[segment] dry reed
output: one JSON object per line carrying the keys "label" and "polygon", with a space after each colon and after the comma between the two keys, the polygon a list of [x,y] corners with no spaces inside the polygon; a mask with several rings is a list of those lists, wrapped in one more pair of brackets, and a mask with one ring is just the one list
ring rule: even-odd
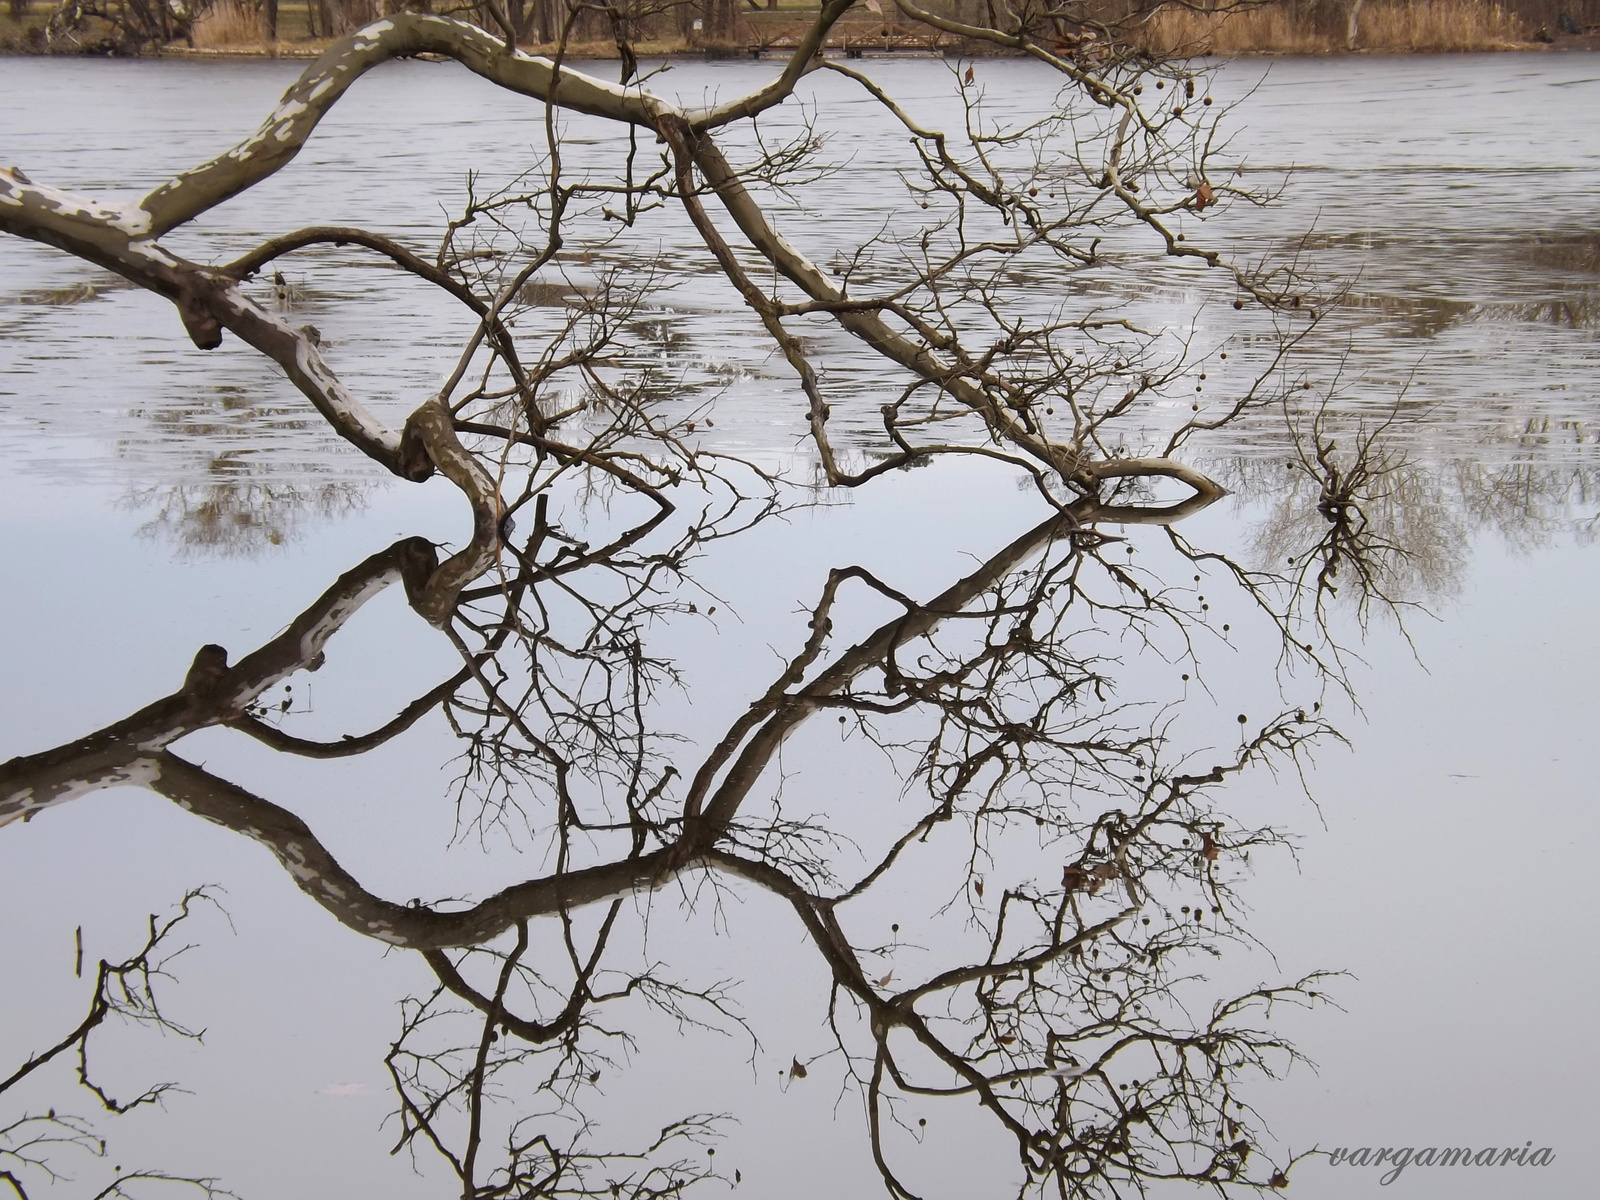
{"label": "dry reed", "polygon": [[1334,49],[1331,39],[1299,15],[1275,5],[1227,13],[1205,13],[1182,7],[1161,9],[1145,27],[1143,41],[1144,47],[1159,55],[1231,54],[1264,51],[1284,53],[1317,53]]}
{"label": "dry reed", "polygon": [[1497,4],[1474,0],[1421,0],[1410,4],[1377,6],[1361,13],[1359,44],[1362,48],[1385,50],[1465,51],[1494,49],[1529,40],[1519,17]]}
{"label": "dry reed", "polygon": [[[1322,26],[1310,15],[1287,6],[1269,5],[1226,13],[1205,13],[1182,7],[1160,10],[1146,27],[1143,43],[1152,52],[1171,55],[1232,54],[1256,52],[1289,53],[1327,53],[1346,49],[1342,16],[1337,31]],[[1359,16],[1358,49],[1380,51],[1459,51],[1499,49],[1529,40],[1524,24],[1516,14],[1489,0],[1410,0],[1406,2],[1364,5]]]}
{"label": "dry reed", "polygon": [[192,25],[193,42],[196,47],[210,49],[259,45],[264,41],[258,14],[234,0],[216,0]]}

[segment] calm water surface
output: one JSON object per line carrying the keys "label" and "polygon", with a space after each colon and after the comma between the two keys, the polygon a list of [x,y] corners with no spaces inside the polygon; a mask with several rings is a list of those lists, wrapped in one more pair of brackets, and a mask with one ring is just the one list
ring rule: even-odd
{"label": "calm water surface", "polygon": [[[574,854],[603,859],[640,778],[687,773],[798,653],[829,571],[854,565],[921,601],[976,572],[1054,612],[1036,564],[1077,562],[1101,608],[1057,606],[1071,667],[1024,656],[977,690],[1000,713],[1092,662],[1102,685],[1052,732],[1057,739],[971,827],[945,822],[839,916],[886,996],[985,955],[1002,897],[1055,888],[1097,814],[1141,812],[1146,782],[1226,762],[1277,713],[1327,719],[1344,735],[1239,774],[1196,801],[1170,877],[1149,860],[1152,927],[1192,950],[1138,1020],[1203,1026],[1216,999],[1325,968],[1350,973],[1314,987],[1336,1001],[1271,1014],[1309,1059],[1240,1091],[1277,1162],[1315,1147],[1552,1146],[1552,1166],[1382,1172],[1306,1160],[1292,1174],[1296,1196],[1563,1197],[1588,1194],[1596,943],[1592,731],[1597,726],[1600,287],[1600,71],[1582,54],[1232,64],[1214,80],[1248,183],[1284,189],[1278,203],[1187,226],[1245,259],[1296,252],[1342,296],[1288,366],[1349,447],[1381,424],[1389,484],[1370,507],[1405,624],[1332,595],[1316,652],[1342,684],[1285,655],[1278,628],[1231,569],[1305,556],[1325,531],[1280,412],[1259,414],[1193,447],[1234,496],[1176,527],[1108,525],[1127,545],[1041,541],[1016,574],[998,556],[1048,514],[1001,469],[941,464],[807,504],[697,552],[631,617],[663,669],[615,744],[590,743],[582,802],[608,814],[564,852],[541,821],[539,776],[466,698],[359,755],[296,756],[216,726],[183,737],[183,758],[297,815],[370,894],[459,911]],[[0,758],[64,747],[175,692],[202,644],[225,645],[236,664],[405,537],[459,544],[465,514],[448,485],[395,486],[324,429],[269,365],[233,343],[205,356],[186,342],[168,306],[43,247],[0,240],[0,546],[5,572]],[[64,1058],[0,1096],[0,1125],[51,1108],[93,1120],[113,1158],[58,1147],[67,1180],[28,1194],[95,1195],[112,1165],[213,1177],[240,1195],[460,1194],[426,1144],[390,1154],[403,1131],[386,1056],[412,1088],[479,1035],[461,1014],[410,1031],[423,1066],[392,1049],[436,980],[418,954],[386,951],[305,897],[244,818],[205,821],[148,789],[121,786],[0,827],[0,1075],[81,1021],[97,960],[125,958],[187,889],[212,883],[222,909],[199,907],[171,947],[194,944],[160,984],[164,1012],[203,1044],[129,1020],[95,1033],[98,1078],[122,1100],[169,1079],[181,1088],[120,1118],[101,1112]],[[654,1000],[600,1005],[567,1067],[548,1055],[506,1071],[498,1115],[595,1153],[648,1145],[667,1121],[704,1115],[707,1138],[670,1144],[652,1188],[711,1174],[761,1197],[878,1194],[862,1101],[871,1021],[850,1012],[828,1025],[834,975],[794,910],[772,892],[704,875],[624,904],[599,991],[649,976]],[[493,183],[521,170],[540,119],[452,67],[402,62],[364,79],[291,168],[171,239],[176,250],[220,259],[303,223],[360,223],[427,247],[462,197],[467,169]],[[39,179],[91,193],[136,193],[232,144],[274,104],[294,65],[5,61],[0,78],[0,153]],[[684,229],[663,218],[633,240],[563,261],[567,288],[652,261],[674,282],[651,297],[632,353],[673,372],[671,404],[715,414],[715,445],[807,477],[798,389]],[[819,891],[863,877],[929,804],[918,756],[938,728],[820,710],[765,771],[740,846],[780,856]],[[252,703],[273,730],[334,746],[378,728],[463,667],[459,653],[388,585],[328,640],[325,668],[294,656]],[[452,310],[332,250],[293,260],[284,306],[320,328],[332,362],[395,421],[448,372],[466,328]],[[816,258],[874,235],[903,205],[897,134],[841,80],[817,78],[806,93],[835,164],[783,228]],[[1207,360],[1213,396],[1247,384],[1269,332],[1222,287],[1127,246],[1085,285]],[[1019,1187],[1016,1142],[969,1098],[907,1097],[884,1144],[920,1196],[1000,1195]],[[523,715],[581,743],[585,719],[633,695],[601,652],[543,665],[564,696]],[[821,325],[806,336],[838,395],[843,444],[863,446],[894,384]],[[1229,906],[1189,932],[1201,826],[1260,837],[1228,866]],[[620,605],[622,570],[545,602],[554,645],[597,645],[585,596]],[[952,112],[950,68],[909,60],[873,68],[930,122]],[[1026,63],[979,67],[996,118],[1026,115],[1050,82]],[[685,96],[745,91],[771,64],[680,64],[658,83]],[[861,588],[832,613],[838,654],[898,613],[886,593]],[[547,977],[517,997],[547,1021],[562,1009],[563,938],[539,930],[532,951]],[[1107,946],[1103,995],[1073,992],[1077,1013],[1132,997],[1138,956]],[[1002,1003],[972,1055],[993,1069],[1037,1017]],[[595,1160],[586,1188],[644,1187],[636,1159]],[[1128,614],[1123,569],[1171,605],[1153,626]],[[577,489],[560,502],[574,528],[627,521]],[[1129,434],[1149,443],[1189,411],[1186,397],[1151,407]],[[609,152],[608,132],[572,119],[573,157]],[[927,660],[972,653],[959,626],[917,647]],[[1149,1061],[1107,1075],[1105,1105],[1151,1077]],[[948,754],[998,733],[951,717]],[[19,1135],[0,1133],[0,1169],[18,1169]],[[793,104],[770,127],[799,128]]]}

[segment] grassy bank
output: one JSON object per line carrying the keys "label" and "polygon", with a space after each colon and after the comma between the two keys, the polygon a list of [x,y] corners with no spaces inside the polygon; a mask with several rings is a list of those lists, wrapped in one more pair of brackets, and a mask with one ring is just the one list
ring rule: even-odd
{"label": "grassy bank", "polygon": [[[1481,51],[1551,47],[1600,49],[1600,0],[1285,0],[1244,11],[1213,13],[1176,5],[1158,11],[1137,33],[1140,48],[1164,56],[1268,54],[1333,54],[1354,50],[1383,53]],[[240,0],[219,0],[192,28],[193,47],[176,43],[168,52],[311,55],[326,45],[306,2],[280,4],[276,40],[265,39],[255,11]],[[769,39],[775,30],[800,27],[817,6],[815,0],[781,0],[775,9],[741,12],[730,36],[713,46],[686,39],[665,22],[656,37],[644,29],[636,47],[644,54],[738,54]],[[0,53],[42,53],[50,51],[43,31],[56,0],[0,0]],[[616,53],[608,41],[583,42],[567,51],[577,57],[608,57]],[[848,17],[846,26],[877,29],[885,20],[859,8]]]}

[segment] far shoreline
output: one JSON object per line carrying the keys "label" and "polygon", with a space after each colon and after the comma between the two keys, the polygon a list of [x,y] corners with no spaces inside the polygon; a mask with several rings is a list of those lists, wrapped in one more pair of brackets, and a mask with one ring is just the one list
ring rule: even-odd
{"label": "far shoreline", "polygon": [[[1501,53],[1582,53],[1600,50],[1600,33],[1562,38],[1553,42],[1528,41],[1459,48],[1419,47],[1392,47],[1345,49],[1231,49],[1172,56],[1179,60],[1277,58],[1355,59]],[[89,49],[63,50],[14,44],[0,44],[0,58],[47,58],[69,60],[112,58],[121,60],[206,62],[315,61],[337,38],[314,42],[280,43],[273,48],[240,46],[212,48],[176,44],[136,54],[103,54]],[[722,61],[756,58],[783,62],[784,51],[773,49],[755,55],[748,46],[690,46],[668,43],[637,43],[633,49],[640,58]],[[1000,53],[987,48],[971,52],[867,52],[863,57],[877,59],[954,58],[1019,58],[1027,55]],[[562,57],[575,61],[617,61],[620,57],[614,44],[607,42],[569,44]],[[534,44],[518,47],[525,53],[552,58],[557,47]],[[829,53],[827,57],[844,58],[843,54]]]}
{"label": "far shoreline", "polygon": [[[1198,8],[1157,3],[1143,20],[1115,33],[1117,54],[1163,62],[1262,57],[1310,57],[1571,51],[1600,50],[1599,0],[1343,0],[1350,7],[1336,12],[1322,0],[1281,0],[1243,7]],[[178,25],[162,24],[160,38],[140,35],[97,16],[48,35],[47,28],[56,20],[58,0],[9,0],[0,13],[0,56],[103,57],[223,62],[316,58],[345,34],[345,26],[327,14],[356,0],[269,0],[205,0],[193,0],[199,16]],[[632,53],[655,59],[788,59],[818,14],[817,0],[746,0],[752,7],[717,27],[679,18],[641,20],[631,35]],[[900,18],[891,1],[863,0],[832,24],[824,54],[852,58],[938,57],[967,59],[1021,57],[1023,53]],[[587,19],[579,22],[562,52],[570,60],[618,60],[622,55],[608,31]],[[518,23],[518,46],[527,53],[551,58],[559,47],[537,39],[556,31]],[[1079,37],[1061,32],[1056,48],[1074,57],[1100,44],[1092,30]],[[975,0],[924,0],[957,11]],[[369,0],[378,12],[391,6],[391,0]]]}

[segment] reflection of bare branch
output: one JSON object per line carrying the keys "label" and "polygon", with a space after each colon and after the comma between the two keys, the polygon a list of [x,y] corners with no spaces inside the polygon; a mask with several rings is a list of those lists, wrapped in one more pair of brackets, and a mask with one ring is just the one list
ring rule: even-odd
{"label": "reflection of bare branch", "polygon": [[232,476],[220,482],[133,490],[122,501],[128,508],[154,509],[154,516],[139,529],[140,536],[175,541],[181,557],[209,553],[225,555],[250,555],[293,541],[307,515],[322,519],[350,514],[366,507],[366,486],[349,482],[331,482],[309,487],[290,483],[264,482],[243,476],[243,464],[234,463],[218,473]]}
{"label": "reflection of bare branch", "polygon": [[1254,536],[1256,557],[1265,568],[1293,579],[1293,594],[1309,598],[1317,622],[1323,622],[1325,605],[1341,595],[1364,624],[1374,605],[1397,616],[1404,609],[1455,590],[1463,564],[1458,547],[1466,532],[1443,493],[1436,474],[1413,463],[1392,443],[1393,414],[1370,428],[1361,422],[1343,433],[1348,447],[1342,451],[1330,427],[1335,419],[1324,402],[1312,416],[1308,429],[1291,420],[1297,454],[1273,489],[1275,507]]}
{"label": "reflection of bare branch", "polygon": [[[890,1193],[906,1194],[887,1132],[906,1106],[948,1096],[971,1096],[1015,1139],[1025,1169],[1084,1195],[1153,1178],[1256,1179],[1242,1153],[1212,1146],[1209,1129],[1229,1120],[1241,1077],[1293,1056],[1287,1044],[1245,1022],[1246,999],[1220,1004],[1209,1024],[1186,1021],[1186,959],[1237,938],[1236,864],[1281,835],[1234,824],[1205,798],[1230,777],[1258,763],[1295,765],[1326,726],[1295,711],[1261,724],[1234,755],[1200,768],[1114,695],[1113,661],[1085,646],[1114,627],[1153,647],[1172,635],[1186,645],[1185,612],[1105,553],[1122,545],[1089,521],[1170,523],[1212,498],[1201,492],[1184,504],[1146,509],[1084,502],[1040,522],[927,603],[902,595],[859,566],[833,572],[812,611],[808,640],[695,767],[662,761],[641,715],[653,674],[670,670],[644,651],[640,622],[657,608],[652,579],[680,568],[680,542],[662,556],[633,541],[599,562],[560,543],[545,506],[502,583],[465,592],[443,623],[465,666],[384,728],[397,732],[437,703],[551,844],[556,869],[463,907],[392,903],[364,889],[298,816],[164,750],[142,752],[151,787],[194,813],[267,844],[301,888],[353,930],[424,954],[441,986],[411,1006],[388,1061],[401,1098],[401,1144],[432,1144],[472,1192],[497,1171],[523,1189],[592,1153],[552,1132],[563,1121],[585,1138],[580,1092],[616,1064],[605,1043],[629,1036],[601,1014],[645,1004],[688,1026],[738,1024],[720,985],[675,983],[655,964],[607,965],[626,896],[646,896],[690,872],[771,892],[789,904],[821,956],[835,992],[831,1021],[849,1073],[866,1099],[873,1148]],[[927,792],[927,801],[854,880],[841,880],[828,825],[788,819],[763,789],[780,750],[821,714],[839,715]],[[925,970],[878,975],[847,931],[843,910],[916,871],[930,834],[954,826],[970,845],[963,893],[990,940],[983,952]],[[998,884],[985,902],[982,865],[1020,826],[1050,847],[1043,877]],[[835,612],[857,587],[890,601],[898,612],[847,646],[832,645]],[[233,723],[294,753],[326,754],[253,716]],[[1316,996],[1316,980],[1252,994],[1262,1005]],[[682,1167],[649,1166],[640,1187],[666,1189]],[[342,594],[391,562],[379,555],[329,594]],[[604,780],[622,788],[628,803],[606,817]],[[485,1160],[496,1121],[505,1141],[493,1168]],[[506,1117],[492,1100],[514,1093],[525,1100]],[[556,612],[575,603],[576,623],[563,627]],[[607,577],[629,588],[602,602]],[[599,692],[583,680],[603,667]]]}
{"label": "reflection of bare branch", "polygon": [[[477,1036],[466,1044],[448,1040],[461,1015],[439,1007],[437,991],[430,999],[406,1003],[402,1031],[385,1059],[401,1103],[396,1152],[425,1142],[451,1166],[467,1196],[574,1197],[625,1195],[638,1198],[676,1196],[693,1184],[714,1176],[712,1156],[687,1157],[687,1151],[712,1142],[725,1118],[696,1116],[669,1123],[651,1143],[636,1151],[610,1152],[587,1149],[588,1125],[570,1099],[574,1090],[609,1063],[580,1050],[573,1036],[549,1048],[510,1045],[505,1035],[510,1032],[491,1010],[469,1029]],[[546,1111],[522,1112],[497,1130],[504,1141],[493,1164],[485,1166],[491,1094],[515,1091],[547,1100]],[[497,1000],[516,969],[526,936],[503,962]],[[518,1076],[533,1080],[519,1089],[512,1080]],[[570,1131],[565,1137],[554,1131],[564,1124]]]}
{"label": "reflection of bare branch", "polygon": [[6,1183],[19,1200],[28,1200],[28,1194],[16,1172],[36,1173],[52,1184],[63,1178],[52,1166],[52,1155],[61,1148],[70,1148],[104,1156],[104,1146],[89,1124],[78,1118],[52,1113],[43,1116],[25,1116],[0,1127],[0,1162],[10,1169],[0,1169],[0,1182]]}
{"label": "reflection of bare branch", "polygon": [[[103,1160],[108,1154],[107,1144],[85,1120],[52,1111],[43,1116],[27,1116],[0,1127],[0,1180],[18,1200],[30,1200],[22,1177],[32,1175],[51,1185],[67,1182],[67,1177],[55,1168],[53,1155],[66,1148]],[[162,1171],[126,1171],[118,1166],[111,1181],[92,1193],[91,1200],[138,1200],[150,1192],[139,1184],[176,1185],[176,1189],[196,1193],[210,1200],[236,1200],[233,1193],[223,1189],[211,1178],[181,1176]]]}
{"label": "reflection of bare branch", "polygon": [[[170,964],[192,946],[172,947],[173,931],[191,916],[196,903],[218,904],[212,889],[203,887],[186,892],[174,913],[164,919],[150,915],[146,943],[127,959],[117,963],[100,960],[89,1008],[83,1022],[56,1044],[33,1055],[0,1084],[1,1096],[60,1056],[76,1050],[78,1083],[93,1093],[107,1111],[119,1115],[142,1106],[161,1103],[177,1086],[167,1082],[150,1087],[131,1100],[118,1101],[90,1076],[90,1036],[110,1017],[198,1041],[203,1035],[175,1022],[161,1010],[155,989],[157,980],[172,980]],[[108,1146],[87,1121],[51,1109],[44,1115],[26,1115],[0,1127],[0,1178],[20,1200],[29,1197],[19,1174],[35,1174],[51,1185],[65,1179],[53,1163],[54,1152],[68,1147],[104,1159]],[[111,1181],[94,1193],[94,1200],[138,1200],[140,1184],[174,1184],[212,1199],[233,1197],[209,1178],[188,1177],[155,1170],[125,1170],[118,1166]]]}
{"label": "reflection of bare branch", "polygon": [[[1297,759],[1328,728],[1296,711],[1269,722],[1243,744],[1236,758],[1203,771],[1171,769],[1160,733],[1118,729],[1103,666],[1077,653],[1063,618],[1078,608],[1134,622],[1149,604],[1176,617],[1154,598],[1126,612],[1091,593],[1084,568],[1097,564],[1094,538],[1064,540],[1060,561],[988,577],[984,596],[927,606],[944,619],[878,651],[873,686],[820,691],[837,671],[822,670],[802,694],[824,695],[889,753],[896,747],[880,728],[885,721],[921,709],[937,713],[937,732],[917,739],[916,771],[926,779],[932,804],[857,884],[831,894],[814,863],[763,854],[715,852],[712,864],[789,899],[829,967],[837,994],[831,1022],[868,1105],[875,1156],[891,1195],[911,1195],[893,1167],[884,1132],[903,1105],[918,1098],[971,1095],[1015,1136],[1029,1177],[1083,1196],[1146,1178],[1245,1179],[1244,1156],[1210,1144],[1242,1074],[1294,1056],[1286,1042],[1235,1023],[1250,998],[1221,1005],[1209,1026],[1184,1029],[1171,964],[1232,936],[1237,907],[1225,865],[1280,840],[1273,831],[1235,828],[1203,802],[1204,793],[1254,762]],[[1013,823],[1048,831],[1054,859],[1067,858],[1060,885],[1021,883],[999,894],[989,955],[917,979],[873,979],[838,910],[913,869],[906,859],[940,824],[964,824],[978,858]],[[1315,978],[1258,994],[1264,1003],[1317,998]],[[872,1040],[858,1051],[837,1000],[853,1000]],[[1097,816],[1083,807],[1101,793],[1118,805]],[[968,885],[981,906],[985,884],[973,861]],[[1210,920],[1191,910],[1182,897],[1200,897]],[[747,843],[766,821],[749,813]],[[826,627],[827,598],[812,625]]]}
{"label": "reflection of bare branch", "polygon": [[149,932],[145,945],[127,960],[114,964],[101,959],[89,1011],[80,1025],[54,1046],[30,1058],[0,1084],[1,1094],[67,1050],[76,1049],[79,1081],[99,1098],[105,1109],[119,1114],[141,1105],[155,1103],[176,1085],[160,1083],[127,1102],[118,1102],[90,1078],[88,1044],[91,1033],[111,1015],[132,1023],[147,1025],[187,1038],[198,1040],[202,1035],[178,1025],[162,1014],[153,989],[155,979],[170,978],[168,964],[191,947],[185,946],[172,951],[166,944],[175,928],[190,915],[192,906],[199,901],[217,903],[210,890],[203,888],[188,892],[180,901],[177,912],[162,922],[153,914],[149,919]]}
{"label": "reflection of bare branch", "polygon": [[276,639],[229,667],[225,648],[213,645],[200,648],[181,689],[115,724],[54,751],[14,759],[0,765],[0,825],[91,790],[121,782],[151,780],[156,769],[153,755],[192,731],[243,717],[255,698],[296,671],[318,669],[326,641],[367,601],[395,580],[406,579],[415,594],[435,575],[437,559],[431,544],[419,539],[408,539],[373,557],[342,577]]}

